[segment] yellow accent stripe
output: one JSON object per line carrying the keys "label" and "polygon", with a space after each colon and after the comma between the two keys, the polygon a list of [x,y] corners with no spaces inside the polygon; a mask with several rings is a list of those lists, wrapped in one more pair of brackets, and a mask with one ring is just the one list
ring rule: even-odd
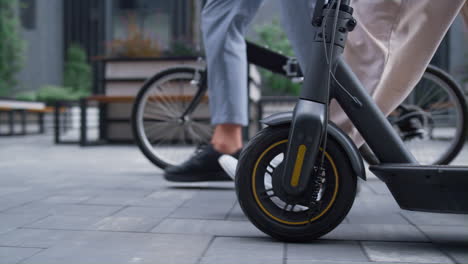
{"label": "yellow accent stripe", "polygon": [[[339,183],[339,178],[338,171],[334,162],[330,155],[325,151],[325,156],[330,163],[332,167],[333,172],[335,176],[335,180],[336,182],[333,195],[331,201],[327,206],[320,214],[309,220],[304,221],[300,222],[294,222],[286,221],[275,216],[265,209],[258,196],[256,190],[256,179],[257,169],[259,164],[265,155],[272,149],[281,144],[289,142],[287,138],[272,145],[263,152],[257,160],[253,171],[252,178],[252,188],[253,194],[257,204],[264,213],[271,218],[279,222],[284,224],[295,225],[303,225],[316,220],[323,216],[331,207],[334,203],[336,199],[338,193]],[[324,149],[320,148],[321,152]]]}
{"label": "yellow accent stripe", "polygon": [[293,173],[290,184],[291,184],[292,187],[297,187],[299,183],[299,181],[301,174],[302,169],[305,155],[307,148],[305,145],[300,145],[298,151],[297,156],[294,167]]}

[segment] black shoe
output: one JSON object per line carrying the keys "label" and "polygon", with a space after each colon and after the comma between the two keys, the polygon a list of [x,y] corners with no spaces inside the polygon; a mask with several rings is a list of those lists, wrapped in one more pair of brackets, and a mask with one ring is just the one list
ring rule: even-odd
{"label": "black shoe", "polygon": [[[224,171],[218,163],[218,158],[223,154],[215,150],[212,145],[201,146],[194,156],[182,164],[177,166],[172,166],[165,169],[164,176],[166,180],[174,182],[191,182],[214,181],[233,181]],[[240,151],[234,155],[239,156]]]}

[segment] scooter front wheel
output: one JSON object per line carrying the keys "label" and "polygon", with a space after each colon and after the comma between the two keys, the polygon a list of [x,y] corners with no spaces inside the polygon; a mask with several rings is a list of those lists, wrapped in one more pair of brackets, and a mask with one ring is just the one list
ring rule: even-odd
{"label": "scooter front wheel", "polygon": [[279,240],[291,242],[309,241],[320,237],[331,231],[342,222],[352,206],[356,192],[356,176],[352,169],[349,159],[339,144],[329,137],[325,153],[324,172],[320,178],[313,177],[312,190],[316,193],[308,193],[302,197],[288,197],[283,190],[280,178],[280,174],[288,143],[289,125],[279,127],[269,127],[262,130],[250,141],[241,155],[236,175],[236,191],[241,208],[252,223],[263,232]]}

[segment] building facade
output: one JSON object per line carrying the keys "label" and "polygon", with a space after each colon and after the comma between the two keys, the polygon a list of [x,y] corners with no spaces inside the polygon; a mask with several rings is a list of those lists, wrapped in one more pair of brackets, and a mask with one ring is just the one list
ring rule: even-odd
{"label": "building facade", "polygon": [[[61,85],[65,56],[65,52],[70,45],[75,43],[84,47],[94,68],[94,90],[99,91],[100,80],[102,75],[102,69],[98,58],[113,55],[109,53],[109,43],[116,39],[123,39],[127,37],[131,29],[128,24],[134,23],[143,34],[157,42],[161,50],[168,51],[177,43],[181,43],[195,50],[201,50],[200,23],[200,14],[203,0],[173,0],[169,1],[155,0],[19,0],[20,4],[19,10],[22,27],[22,35],[27,44],[24,68],[19,75],[20,85],[17,91],[27,91],[36,90],[45,85]],[[466,53],[467,43],[463,33],[464,29],[459,18],[443,42],[433,61],[437,65],[449,71],[461,80],[462,74],[460,69],[466,64],[467,56],[460,56]],[[269,23],[277,17],[279,7],[276,1],[265,1],[248,34],[251,38],[255,39],[255,27],[260,24]]]}

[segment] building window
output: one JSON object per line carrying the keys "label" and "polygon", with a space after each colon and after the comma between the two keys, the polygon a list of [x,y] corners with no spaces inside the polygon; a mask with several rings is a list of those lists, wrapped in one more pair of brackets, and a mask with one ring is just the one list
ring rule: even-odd
{"label": "building window", "polygon": [[23,28],[29,30],[34,30],[36,27],[36,0],[21,0],[20,3],[20,17]]}
{"label": "building window", "polygon": [[147,38],[149,38],[158,43],[162,49],[167,49],[172,41],[172,22],[171,18],[173,14],[173,1],[138,0],[113,0],[113,30],[113,39],[124,39],[128,37],[131,32],[137,30],[143,34]]}

